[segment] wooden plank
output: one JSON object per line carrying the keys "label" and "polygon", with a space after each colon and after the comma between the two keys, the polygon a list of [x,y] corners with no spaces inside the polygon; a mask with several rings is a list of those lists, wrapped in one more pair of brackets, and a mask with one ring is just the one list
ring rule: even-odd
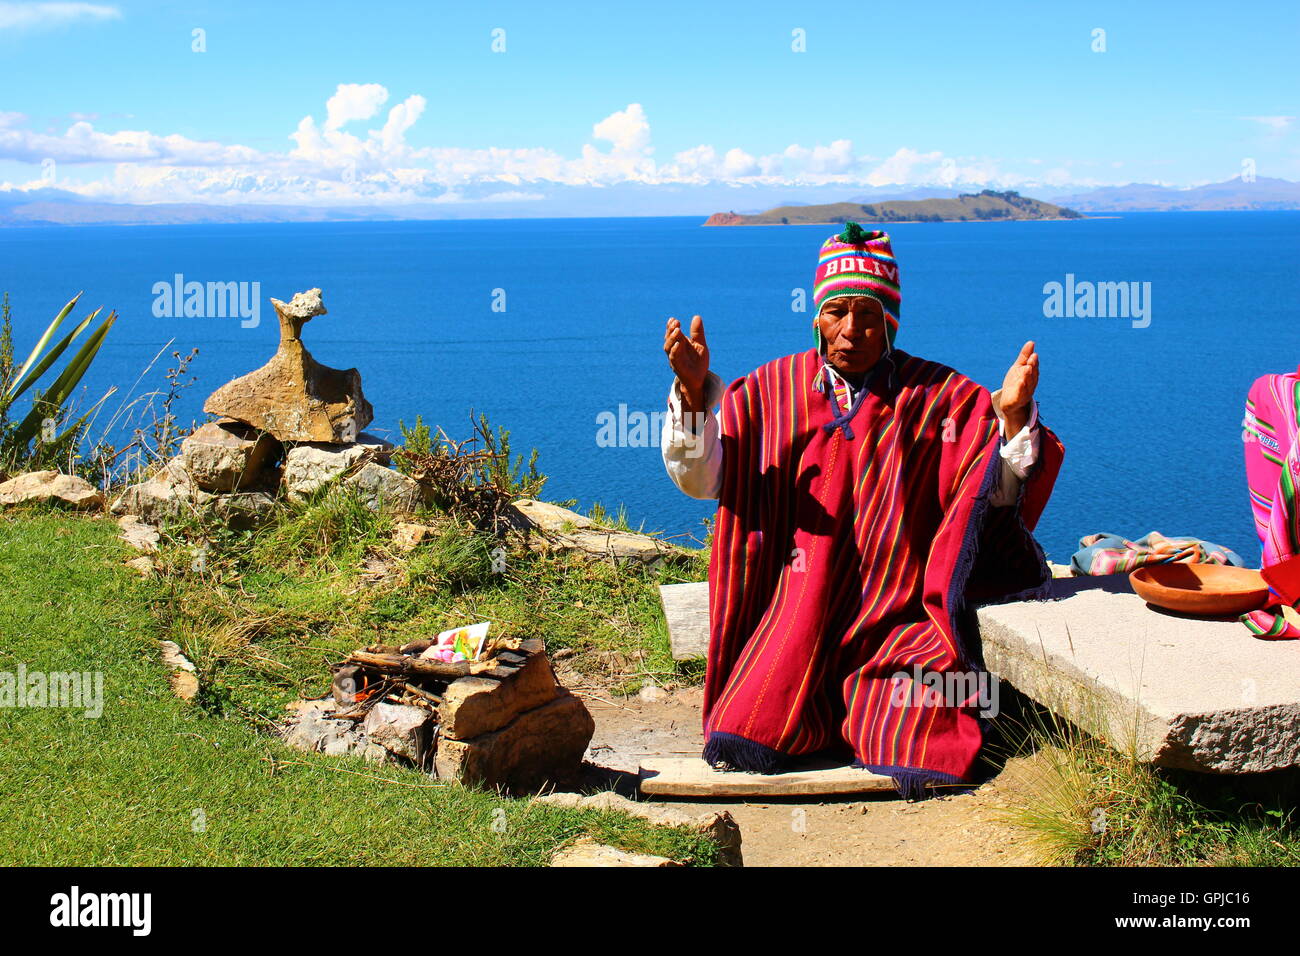
{"label": "wooden plank", "polygon": [[763,774],[715,770],[700,757],[665,757],[646,757],[641,763],[639,771],[641,792],[648,795],[699,797],[723,797],[825,795],[891,791],[896,789],[892,778],[842,764],[814,763],[778,774]]}
{"label": "wooden plank", "polygon": [[672,656],[676,661],[707,656],[709,633],[709,614],[708,581],[678,584],[661,585],[659,589],[669,632]]}

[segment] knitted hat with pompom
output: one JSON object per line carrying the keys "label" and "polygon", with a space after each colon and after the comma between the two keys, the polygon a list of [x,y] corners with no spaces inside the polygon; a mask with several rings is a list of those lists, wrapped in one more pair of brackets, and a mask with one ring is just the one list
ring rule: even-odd
{"label": "knitted hat with pompom", "polygon": [[[901,301],[898,269],[887,233],[878,230],[867,231],[855,222],[847,222],[842,232],[827,239],[821,247],[813,289],[814,312],[819,313],[823,304],[830,299],[848,296],[868,296],[880,302],[884,310],[888,340],[892,348],[898,326]],[[817,348],[821,349],[821,331],[814,322],[814,337]]]}

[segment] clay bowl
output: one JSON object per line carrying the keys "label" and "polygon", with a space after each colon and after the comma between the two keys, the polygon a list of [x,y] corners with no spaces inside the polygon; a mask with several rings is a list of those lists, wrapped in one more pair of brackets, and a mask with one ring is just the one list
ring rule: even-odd
{"label": "clay bowl", "polygon": [[1129,574],[1129,582],[1134,591],[1149,603],[1172,611],[1203,616],[1215,616],[1239,614],[1264,607],[1268,601],[1269,589],[1260,571],[1213,564],[1168,563],[1142,566]]}

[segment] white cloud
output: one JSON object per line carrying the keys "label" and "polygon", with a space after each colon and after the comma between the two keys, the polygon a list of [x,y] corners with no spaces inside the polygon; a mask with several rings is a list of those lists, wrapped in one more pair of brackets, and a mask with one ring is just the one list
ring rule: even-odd
{"label": "white cloud", "polygon": [[404,145],[405,134],[421,116],[426,106],[425,97],[418,95],[412,95],[392,109],[384,126],[378,134],[382,149],[386,152],[394,152]]}
{"label": "white cloud", "polygon": [[593,136],[598,139],[606,140],[612,144],[614,153],[640,154],[650,152],[650,127],[642,106],[637,103],[632,103],[624,110],[612,114],[593,126]]}
{"label": "white cloud", "polygon": [[47,159],[68,163],[137,162],[163,162],[200,166],[257,163],[261,156],[256,150],[242,146],[225,146],[219,143],[196,141],[177,135],[160,136],[146,131],[125,130],[110,134],[97,131],[90,122],[76,121],[62,134],[45,134],[17,128],[13,121],[0,122],[0,158],[39,163]]}
{"label": "white cloud", "polygon": [[[1024,183],[1082,184],[1064,165],[1028,178],[1003,169],[997,159],[955,156],[903,147],[884,158],[859,152],[848,138],[806,146],[796,143],[771,153],[757,154],[738,146],[700,145],[677,152],[665,163],[655,162],[651,123],[642,105],[634,102],[591,125],[591,139],[572,157],[541,147],[471,149],[447,145],[414,146],[406,140],[428,108],[425,97],[414,93],[385,110],[390,91],[380,84],[339,84],[323,105],[323,120],[305,115],[287,137],[291,145],[284,151],[268,151],[140,130],[101,131],[88,119],[79,119],[60,134],[32,131],[24,114],[0,112],[0,158],[35,164],[56,160],[59,188],[110,201],[330,203],[490,202],[542,198],[548,186],[601,187],[625,183],[702,185],[803,186],[913,186],[918,185],[1019,187]],[[88,181],[77,178],[79,167],[112,165],[112,174]]]}
{"label": "white cloud", "polygon": [[659,169],[660,178],[666,181],[700,183],[717,180],[771,185],[782,184],[814,185],[836,183],[863,182],[871,157],[854,154],[851,140],[838,140],[828,145],[819,145],[809,148],[794,143],[779,153],[755,156],[740,148],[733,148],[720,155],[713,146],[705,144],[674,154],[673,162]]}
{"label": "white cloud", "polygon": [[121,18],[121,11],[115,6],[75,2],[48,2],[26,3],[0,2],[0,30],[10,30],[50,28],[87,20],[98,21]]}
{"label": "white cloud", "polygon": [[379,84],[339,84],[334,95],[330,97],[326,104],[327,119],[325,125],[325,130],[337,130],[348,123],[372,118],[388,97],[388,90]]}
{"label": "white cloud", "polygon": [[1272,132],[1283,132],[1290,128],[1296,120],[1296,116],[1273,115],[1275,116],[1255,116],[1241,117],[1244,119],[1258,123],[1264,126]]}
{"label": "white cloud", "polygon": [[909,184],[920,178],[916,174],[919,167],[927,168],[940,164],[943,157],[941,152],[919,153],[907,147],[899,149],[870,173],[865,181],[870,185],[876,186]]}

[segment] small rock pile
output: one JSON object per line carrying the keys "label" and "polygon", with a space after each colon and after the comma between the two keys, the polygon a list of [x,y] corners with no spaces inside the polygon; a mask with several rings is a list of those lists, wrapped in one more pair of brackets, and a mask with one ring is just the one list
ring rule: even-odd
{"label": "small rock pile", "polygon": [[584,703],[557,682],[540,640],[497,639],[490,643],[486,659],[447,664],[418,657],[430,642],[414,642],[400,648],[372,647],[356,651],[336,668],[329,698],[296,702],[280,731],[286,743],[298,749],[333,754],[354,753],[379,762],[398,762],[432,772],[439,778],[527,794],[575,775],[595,729]]}
{"label": "small rock pile", "polygon": [[357,490],[368,507],[402,513],[413,512],[425,499],[419,483],[391,469],[392,444],[361,431],[373,418],[373,410],[363,393],[357,369],[339,370],[319,364],[302,344],[302,327],[315,316],[327,314],[318,288],[296,294],[288,304],[272,298],[280,324],[279,348],[266,365],[219,388],[205,402],[204,411],[219,416],[184,439],[178,456],[167,462],[145,481],[127,487],[109,509],[116,515],[134,515],[154,524],[190,513],[208,512],[236,527],[252,527],[271,517],[277,496],[299,501],[336,480]]}

